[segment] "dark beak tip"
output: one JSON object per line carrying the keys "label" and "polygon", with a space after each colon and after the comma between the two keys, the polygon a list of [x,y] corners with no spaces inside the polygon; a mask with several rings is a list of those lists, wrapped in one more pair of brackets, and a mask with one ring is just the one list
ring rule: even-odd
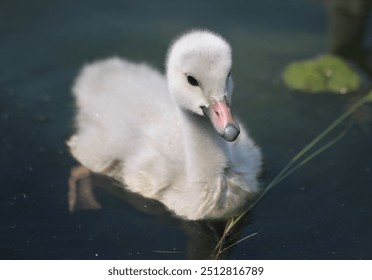
{"label": "dark beak tip", "polygon": [[222,136],[224,139],[230,142],[232,142],[236,140],[240,133],[240,131],[239,127],[232,124],[228,124],[225,128]]}

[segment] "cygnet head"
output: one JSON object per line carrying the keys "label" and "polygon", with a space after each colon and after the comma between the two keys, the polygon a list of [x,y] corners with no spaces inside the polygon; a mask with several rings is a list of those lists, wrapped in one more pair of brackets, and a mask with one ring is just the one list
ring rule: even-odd
{"label": "cygnet head", "polygon": [[192,112],[199,115],[204,115],[209,118],[217,132],[227,141],[235,141],[240,132],[239,126],[232,116],[229,105],[231,101],[231,97],[233,86],[232,78],[230,74],[232,65],[231,49],[228,43],[220,36],[209,31],[201,30],[196,30],[185,34],[177,39],[171,46],[168,53],[167,62],[167,76],[169,89],[175,100],[181,108]]}

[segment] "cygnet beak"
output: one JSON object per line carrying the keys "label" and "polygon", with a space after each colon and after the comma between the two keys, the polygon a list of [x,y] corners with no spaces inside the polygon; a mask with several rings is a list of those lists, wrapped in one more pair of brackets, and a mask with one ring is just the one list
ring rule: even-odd
{"label": "cygnet beak", "polygon": [[238,124],[233,118],[231,114],[229,106],[225,100],[221,100],[213,103],[208,108],[204,107],[202,108],[205,115],[209,118],[213,125],[216,131],[227,141],[232,142],[236,140],[240,132],[240,129]]}

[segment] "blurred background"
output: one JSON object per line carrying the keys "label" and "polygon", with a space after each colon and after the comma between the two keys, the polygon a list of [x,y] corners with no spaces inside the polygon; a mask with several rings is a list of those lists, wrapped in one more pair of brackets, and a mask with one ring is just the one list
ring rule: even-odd
{"label": "blurred background", "polygon": [[[292,157],[349,107],[371,84],[371,69],[372,23],[369,15],[371,1],[312,0],[208,1],[87,1],[19,1],[1,0],[0,6],[0,259],[173,259],[208,258],[220,236],[223,225],[206,222],[187,222],[175,218],[158,204],[121,190],[111,182],[99,176],[90,177],[100,209],[69,212],[67,197],[70,170],[78,164],[70,155],[65,142],[73,132],[74,103],[71,93],[71,87],[80,68],[88,62],[116,55],[140,62],[144,61],[163,71],[166,51],[173,38],[192,28],[206,28],[219,33],[229,41],[233,49],[235,90],[232,107],[262,150],[265,158],[265,171],[261,179],[263,186],[267,185]],[[348,132],[341,140],[272,189],[253,209],[231,238],[237,240],[252,235],[223,254],[225,259],[372,259],[372,157],[371,104],[365,104],[337,129]],[[342,57],[363,78],[359,90],[344,94],[299,92],[286,87],[282,80],[283,69],[292,62],[310,59],[330,52]]]}

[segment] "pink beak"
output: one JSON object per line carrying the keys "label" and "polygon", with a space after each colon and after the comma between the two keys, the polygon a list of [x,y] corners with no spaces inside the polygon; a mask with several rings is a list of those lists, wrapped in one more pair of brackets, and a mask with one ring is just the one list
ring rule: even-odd
{"label": "pink beak", "polygon": [[223,101],[218,101],[214,103],[208,108],[204,107],[203,110],[204,114],[209,118],[213,125],[216,131],[227,141],[232,142],[236,140],[240,132],[240,129],[238,124],[233,118],[231,114],[229,106],[225,100],[221,100]]}

